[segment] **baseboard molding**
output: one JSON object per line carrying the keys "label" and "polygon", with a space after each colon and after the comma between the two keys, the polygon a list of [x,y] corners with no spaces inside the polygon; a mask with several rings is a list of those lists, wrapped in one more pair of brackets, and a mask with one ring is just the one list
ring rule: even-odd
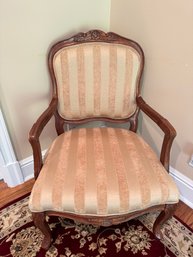
{"label": "baseboard molding", "polygon": [[13,187],[18,185],[24,182],[23,179],[22,172],[19,164],[16,158],[9,135],[4,118],[0,106],[0,169],[1,179],[2,179],[7,183],[8,187]]}
{"label": "baseboard molding", "polygon": [[5,183],[6,183],[8,187],[14,187],[23,183],[24,182],[22,174],[22,171],[20,165],[18,161],[14,161],[16,162],[9,163],[4,165],[5,166],[0,166],[1,171],[3,174],[3,179]]}
{"label": "baseboard molding", "polygon": [[180,200],[184,202],[186,204],[191,208],[193,209],[193,181],[187,177],[183,175],[183,174],[176,170],[172,167],[170,167],[170,174],[173,178],[175,182],[179,189],[180,193]]}
{"label": "baseboard molding", "polygon": [[[170,174],[173,178],[175,182],[179,189],[180,193],[180,200],[184,202],[186,204],[193,209],[193,181],[172,167],[170,167]],[[34,168],[33,157],[31,156],[19,162],[22,172],[24,180],[25,181],[26,181],[34,177]],[[45,149],[42,153],[43,158],[44,157],[46,152],[46,150]]]}
{"label": "baseboard molding", "polygon": [[[34,165],[33,156],[31,156],[19,162],[20,164],[20,165],[22,172],[23,176],[25,182],[26,181],[30,179],[34,178]],[[43,150],[45,151],[42,151],[42,157],[43,159],[45,155],[47,151],[48,150]]]}

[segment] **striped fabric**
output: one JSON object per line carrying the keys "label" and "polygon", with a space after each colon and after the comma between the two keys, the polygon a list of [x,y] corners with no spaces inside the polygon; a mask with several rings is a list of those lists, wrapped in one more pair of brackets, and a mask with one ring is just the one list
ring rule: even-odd
{"label": "striped fabric", "polygon": [[105,128],[83,128],[71,130],[57,137],[50,149],[41,172],[33,188],[31,195],[29,204],[31,211],[36,212],[51,210],[86,215],[111,215],[128,213],[156,205],[168,203],[168,204],[178,202],[178,191],[174,183],[157,158],[149,146],[137,134],[123,129]]}
{"label": "striped fabric", "polygon": [[136,109],[135,97],[136,95],[136,82],[139,74],[140,62],[140,57],[136,50],[131,47],[117,44],[99,43],[86,43],[78,45],[66,47],[57,52],[54,57],[53,65],[56,78],[59,101],[59,114],[64,118],[70,120],[92,117],[103,116],[111,118],[126,118],[132,115]]}

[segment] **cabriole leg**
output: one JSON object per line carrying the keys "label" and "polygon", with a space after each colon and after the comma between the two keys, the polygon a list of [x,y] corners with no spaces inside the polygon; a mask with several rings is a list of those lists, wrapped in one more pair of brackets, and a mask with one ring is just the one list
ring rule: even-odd
{"label": "cabriole leg", "polygon": [[163,236],[161,231],[161,227],[166,221],[172,217],[177,207],[177,204],[169,204],[171,205],[166,205],[165,208],[159,215],[155,221],[153,227],[153,232],[155,236],[159,239],[163,239]]}
{"label": "cabriole leg", "polygon": [[41,213],[32,213],[33,220],[36,227],[40,229],[40,230],[43,234],[44,235],[44,239],[43,239],[41,247],[46,250],[48,250],[51,244],[51,231],[48,224],[45,219],[45,213],[43,212],[39,212]]}

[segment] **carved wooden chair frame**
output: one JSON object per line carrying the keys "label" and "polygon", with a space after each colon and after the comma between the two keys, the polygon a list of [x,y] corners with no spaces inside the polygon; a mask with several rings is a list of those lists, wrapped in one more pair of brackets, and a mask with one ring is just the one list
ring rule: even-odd
{"label": "carved wooden chair frame", "polygon": [[[58,135],[64,133],[68,125],[76,125],[91,121],[97,121],[97,120],[117,123],[130,122],[130,131],[137,132],[139,110],[143,112],[158,125],[164,133],[163,143],[161,148],[160,161],[168,172],[169,170],[169,165],[170,151],[173,140],[176,136],[176,132],[172,125],[164,118],[154,110],[145,102],[140,94],[140,83],[144,65],[144,55],[140,46],[135,42],[111,32],[107,33],[97,30],[93,30],[86,33],[79,33],[72,37],[59,42],[53,45],[49,51],[48,62],[49,71],[53,88],[52,93],[52,98],[48,108],[41,115],[31,129],[29,135],[29,140],[33,150],[35,179],[37,178],[43,165],[41,149],[39,138],[42,131],[45,126],[53,115],[55,118],[55,127]],[[141,57],[140,75],[137,82],[137,94],[136,98],[137,108],[134,114],[130,118],[115,120],[105,117],[95,118],[90,118],[73,121],[74,120],[66,120],[60,117],[57,109],[58,105],[58,99],[56,83],[53,66],[53,60],[55,53],[64,47],[85,43],[86,42],[101,42],[121,44],[133,47],[138,52]],[[108,226],[112,224],[117,224],[128,220],[152,211],[161,211],[153,226],[153,232],[158,238],[162,238],[162,234],[160,230],[161,226],[165,222],[174,214],[177,204],[169,204],[165,205],[159,205],[142,210],[127,214],[115,216],[107,216],[103,217],[93,216],[86,216],[64,213],[49,211],[38,213],[32,213],[35,225],[41,230],[44,235],[44,237],[41,248],[48,249],[52,241],[51,232],[49,227],[45,220],[45,216],[60,216],[72,219],[78,220],[82,222],[98,225]]]}

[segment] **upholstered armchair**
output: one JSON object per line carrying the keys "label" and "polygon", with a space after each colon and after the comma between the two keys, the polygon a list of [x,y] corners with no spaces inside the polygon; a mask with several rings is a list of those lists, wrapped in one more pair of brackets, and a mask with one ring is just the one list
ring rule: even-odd
{"label": "upholstered armchair", "polygon": [[[135,42],[114,33],[106,33],[97,30],[93,30],[86,33],[80,33],[68,39],[58,42],[51,47],[48,57],[48,64],[52,85],[52,98],[49,106],[33,126],[29,134],[29,140],[33,149],[34,162],[35,182],[30,198],[29,205],[35,225],[41,230],[44,235],[42,247],[48,249],[52,241],[51,231],[45,219],[46,215],[56,215],[96,225],[107,226],[120,223],[152,211],[161,211],[154,224],[153,231],[157,237],[161,238],[161,225],[173,215],[179,198],[178,190],[168,173],[170,150],[176,131],[169,122],[149,106],[143,99],[140,92],[140,85],[144,64],[144,55],[140,46]],[[164,137],[159,159],[148,144],[137,133],[138,117],[140,110],[148,116],[164,131]],[[58,135],[51,145],[44,161],[42,159],[39,137],[43,129],[53,115],[55,118],[55,127]],[[102,121],[111,124],[129,124],[127,129],[112,126],[87,128],[86,124],[91,121]]]}

